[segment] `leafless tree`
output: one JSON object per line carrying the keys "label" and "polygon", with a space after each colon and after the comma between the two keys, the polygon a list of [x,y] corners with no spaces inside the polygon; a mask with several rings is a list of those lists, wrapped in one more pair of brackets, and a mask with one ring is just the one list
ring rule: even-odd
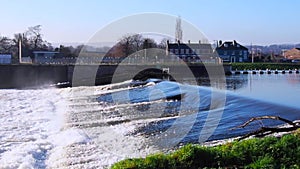
{"label": "leafless tree", "polygon": [[4,37],[0,37],[0,53],[11,53],[12,45],[12,40],[7,37],[3,36]]}

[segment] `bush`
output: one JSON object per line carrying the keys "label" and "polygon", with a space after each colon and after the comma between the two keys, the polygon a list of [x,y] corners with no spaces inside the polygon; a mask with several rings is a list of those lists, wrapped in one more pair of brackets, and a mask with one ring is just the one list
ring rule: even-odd
{"label": "bush", "polygon": [[170,154],[159,154],[151,155],[145,158],[129,159],[124,160],[117,163],[112,166],[112,169],[169,169],[180,168],[182,169],[187,168],[191,169],[204,168],[277,168],[300,168],[300,140],[299,133],[291,134],[286,135],[281,138],[272,137],[268,137],[261,139],[254,138],[238,142],[234,142],[214,147],[206,147],[198,145],[187,145]]}

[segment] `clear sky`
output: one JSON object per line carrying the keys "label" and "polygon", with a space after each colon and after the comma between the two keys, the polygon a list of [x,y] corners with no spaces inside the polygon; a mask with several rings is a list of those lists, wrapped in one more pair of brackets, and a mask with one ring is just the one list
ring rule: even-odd
{"label": "clear sky", "polygon": [[14,33],[23,32],[30,26],[42,25],[42,31],[44,39],[52,43],[69,42],[87,42],[92,35],[106,25],[117,19],[134,14],[146,12],[160,12],[173,15],[179,15],[184,19],[192,23],[200,29],[207,37],[210,41],[217,40],[236,40],[246,45],[252,43],[266,45],[277,43],[300,43],[300,24],[299,20],[300,12],[300,1],[296,0],[192,0],[188,1],[176,0],[150,0],[146,1],[136,0],[107,0],[103,1],[97,0],[29,0],[1,0],[1,10],[0,23],[1,21],[0,35],[12,37]]}

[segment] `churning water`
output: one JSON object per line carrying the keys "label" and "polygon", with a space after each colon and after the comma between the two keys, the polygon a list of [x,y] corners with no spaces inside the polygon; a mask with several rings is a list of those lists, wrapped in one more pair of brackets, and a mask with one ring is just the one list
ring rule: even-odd
{"label": "churning water", "polygon": [[300,120],[300,104],[298,106],[300,86],[300,75],[240,75],[227,77],[227,91],[221,91],[210,87],[208,79],[199,79],[200,86],[190,85],[188,79],[183,83],[155,80],[151,80],[145,83],[127,81],[117,84],[102,86],[66,88],[60,89],[53,88],[29,90],[0,90],[0,168],[105,168],[118,161],[128,157],[142,157],[155,152],[167,152],[182,144],[227,139],[246,134],[263,126],[270,126],[279,125],[279,122],[268,120],[254,123],[243,129],[232,129],[248,120],[252,117],[266,115],[276,115],[292,120]]}

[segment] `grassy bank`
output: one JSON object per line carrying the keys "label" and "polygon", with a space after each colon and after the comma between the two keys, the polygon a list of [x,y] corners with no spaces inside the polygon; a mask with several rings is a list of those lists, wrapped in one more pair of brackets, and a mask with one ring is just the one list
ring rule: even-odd
{"label": "grassy bank", "polygon": [[267,137],[260,139],[255,138],[242,141],[229,143],[214,147],[205,147],[198,145],[187,145],[172,153],[168,154],[158,154],[147,156],[146,158],[128,159],[121,161],[113,165],[111,169],[172,169],[176,168],[185,169],[208,168],[300,168],[300,133],[298,129],[298,133],[290,134],[284,136],[280,138],[272,137]]}
{"label": "grassy bank", "polygon": [[253,69],[260,70],[258,69],[263,70],[270,69],[274,70],[278,69],[279,70],[287,70],[292,69],[290,70],[296,69],[300,69],[300,64],[290,63],[232,63],[232,70],[255,70]]}

